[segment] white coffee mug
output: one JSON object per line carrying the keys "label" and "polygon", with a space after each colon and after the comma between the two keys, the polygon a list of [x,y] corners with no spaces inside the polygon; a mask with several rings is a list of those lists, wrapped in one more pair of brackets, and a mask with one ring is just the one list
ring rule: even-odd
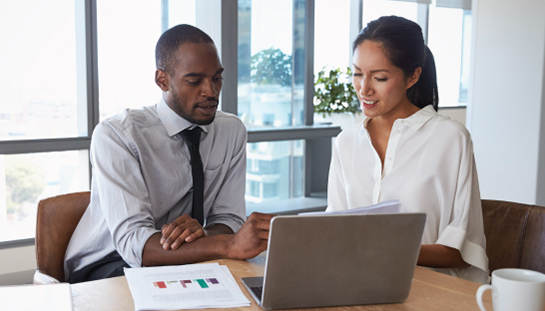
{"label": "white coffee mug", "polygon": [[490,288],[492,295],[492,302],[494,311],[545,311],[545,274],[538,272],[529,270],[512,268],[514,269],[499,269],[492,272],[492,285],[482,285],[478,290],[476,296],[479,307],[482,311],[486,311],[483,305],[482,300],[483,293]]}

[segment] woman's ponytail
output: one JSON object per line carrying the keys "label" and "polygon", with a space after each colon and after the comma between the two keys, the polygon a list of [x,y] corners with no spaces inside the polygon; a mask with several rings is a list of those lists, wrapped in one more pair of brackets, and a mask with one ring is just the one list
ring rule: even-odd
{"label": "woman's ponytail", "polygon": [[429,48],[426,45],[425,54],[425,58],[419,80],[412,87],[407,90],[407,96],[410,102],[420,108],[424,107],[431,104],[436,111],[438,110],[438,100],[439,102],[438,93],[436,71],[435,63],[433,55]]}

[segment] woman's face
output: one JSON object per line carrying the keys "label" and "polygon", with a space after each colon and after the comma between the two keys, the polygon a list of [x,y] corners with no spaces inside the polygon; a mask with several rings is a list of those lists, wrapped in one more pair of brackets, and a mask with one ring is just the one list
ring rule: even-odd
{"label": "woman's face", "polygon": [[413,76],[407,79],[401,69],[393,65],[386,56],[380,43],[366,40],[357,46],[354,52],[353,59],[353,85],[356,91],[362,107],[363,112],[367,117],[374,118],[382,117],[387,119],[392,118],[394,119],[407,117],[414,113],[415,106],[411,104],[406,95],[406,90],[417,82],[421,69],[418,68]]}

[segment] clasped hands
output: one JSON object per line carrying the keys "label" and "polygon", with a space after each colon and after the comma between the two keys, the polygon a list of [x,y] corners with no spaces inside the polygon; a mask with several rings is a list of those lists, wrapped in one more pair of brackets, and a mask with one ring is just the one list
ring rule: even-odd
{"label": "clasped hands", "polygon": [[[266,214],[254,212],[248,218],[239,231],[234,235],[228,248],[232,249],[232,257],[245,257],[249,255],[248,252],[252,253],[257,252],[255,256],[266,249],[271,219],[276,215],[272,214]],[[184,243],[189,243],[206,236],[225,233],[225,230],[214,230],[216,226],[212,227],[209,231],[201,226],[197,220],[186,214],[179,217],[171,223],[162,226],[162,235],[160,242],[164,250],[177,249]]]}

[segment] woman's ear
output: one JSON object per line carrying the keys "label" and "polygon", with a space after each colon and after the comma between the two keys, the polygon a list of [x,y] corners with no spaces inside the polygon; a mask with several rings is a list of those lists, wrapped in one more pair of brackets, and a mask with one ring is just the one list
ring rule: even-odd
{"label": "woman's ear", "polygon": [[157,69],[155,73],[155,80],[156,84],[160,87],[162,91],[166,92],[169,91],[169,84],[170,86],[169,79],[170,77],[168,73],[165,71],[161,69]]}
{"label": "woman's ear", "polygon": [[407,84],[406,89],[408,89],[418,82],[420,76],[423,68],[419,67],[417,68],[416,68],[411,77],[407,80]]}

